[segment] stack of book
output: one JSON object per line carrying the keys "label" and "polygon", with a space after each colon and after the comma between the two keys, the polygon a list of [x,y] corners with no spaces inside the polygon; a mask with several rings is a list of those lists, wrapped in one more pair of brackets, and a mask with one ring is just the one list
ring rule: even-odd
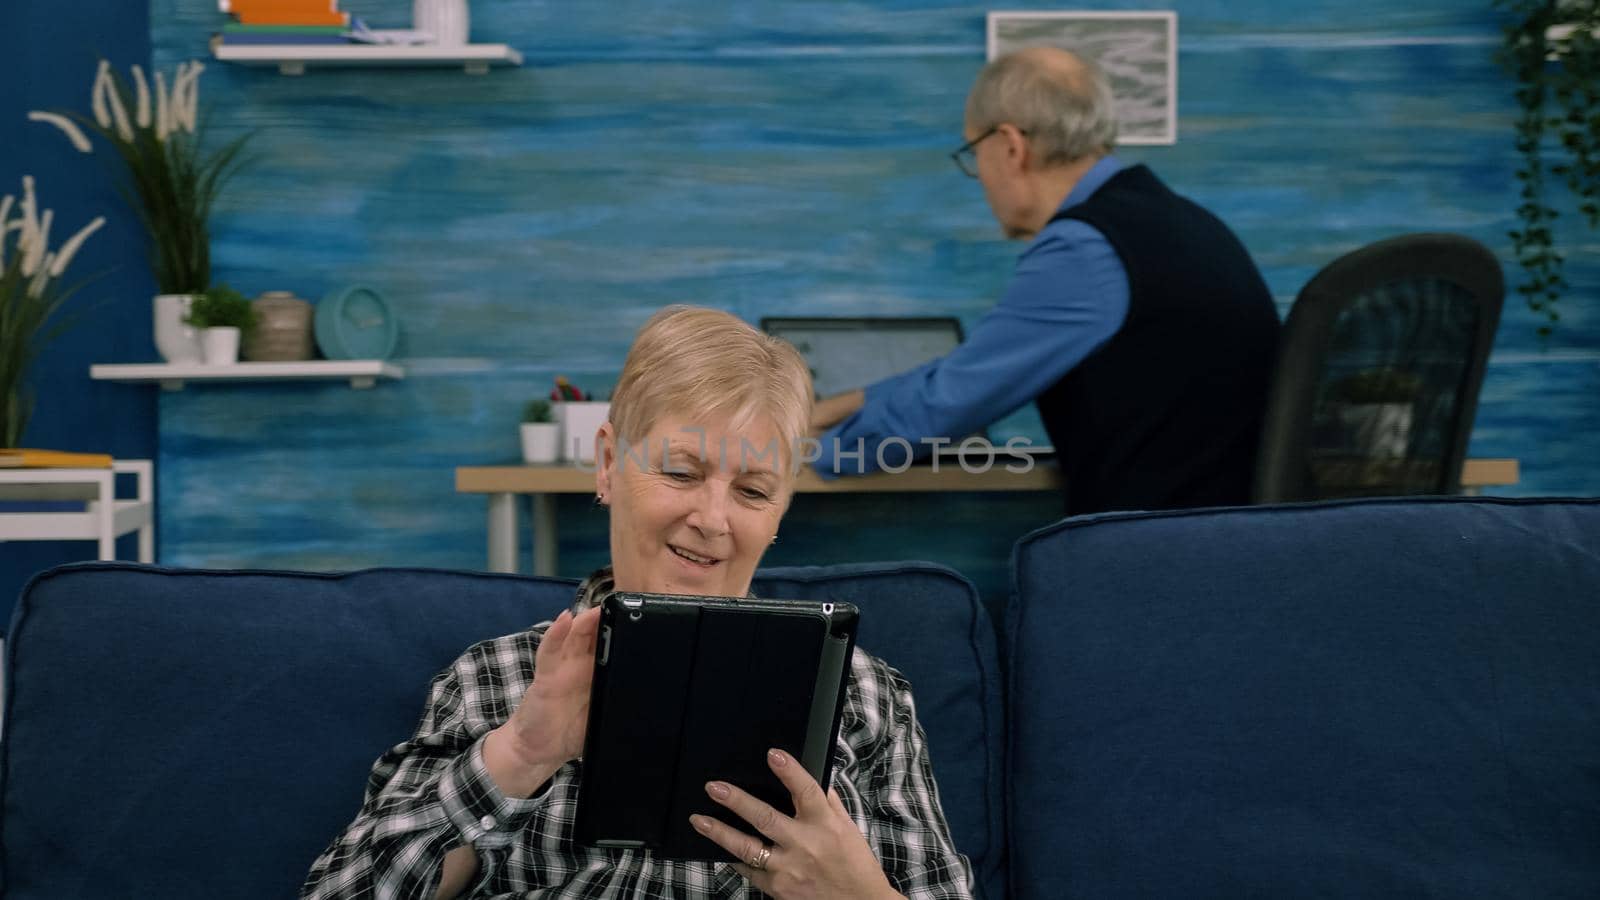
{"label": "stack of book", "polygon": [[229,46],[273,44],[285,45],[349,44],[352,24],[350,13],[338,11],[338,0],[218,0],[219,9],[232,15],[235,20],[224,25],[222,32],[213,38],[213,48],[218,44]]}

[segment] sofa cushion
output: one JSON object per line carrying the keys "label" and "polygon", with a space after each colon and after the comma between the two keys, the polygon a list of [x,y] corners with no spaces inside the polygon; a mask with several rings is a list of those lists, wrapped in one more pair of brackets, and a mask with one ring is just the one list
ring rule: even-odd
{"label": "sofa cushion", "polygon": [[357,812],[369,767],[383,750],[409,736],[419,720],[431,678],[477,640],[517,631],[551,616],[572,601],[574,581],[403,569],[372,570],[341,575],[182,571],[113,564],[87,564],[58,568],[35,579],[21,597],[7,644],[7,703],[0,788],[0,887],[10,900],[122,897],[295,897],[312,861]]}
{"label": "sofa cushion", "polygon": [[1090,517],[1058,523],[1018,542],[1007,637],[1011,655],[1008,807],[1014,897],[1385,896],[1476,897],[1600,897],[1600,502],[1447,498]]}
{"label": "sofa cushion", "polygon": [[953,570],[925,563],[843,565],[817,568],[771,568],[758,573],[754,588],[758,595],[787,599],[825,599],[853,603],[862,610],[857,645],[899,670],[910,681],[943,805],[958,850],[968,855],[982,891],[990,898],[1003,897],[1005,847],[1001,807],[1003,716],[996,635],[974,586]]}
{"label": "sofa cushion", "polygon": [[[381,568],[343,575],[182,571],[113,563],[61,567],[38,577],[22,595],[8,646],[6,730],[0,745],[0,892],[12,899],[96,897],[293,897],[313,859],[356,812],[370,765],[383,750],[411,735],[432,677],[473,643],[548,619],[571,602],[575,581],[474,573]],[[925,564],[767,570],[755,587],[761,595],[851,601],[864,609],[859,642],[912,678],[945,804],[959,846],[997,886],[1002,880],[998,777],[1000,728],[995,637],[971,584],[951,571]]]}

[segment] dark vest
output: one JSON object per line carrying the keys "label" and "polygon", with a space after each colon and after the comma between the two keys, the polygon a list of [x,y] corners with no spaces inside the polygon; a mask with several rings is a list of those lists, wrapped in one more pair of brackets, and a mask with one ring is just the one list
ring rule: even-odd
{"label": "dark vest", "polygon": [[1267,286],[1242,243],[1217,217],[1171,190],[1142,164],[1119,171],[1085,201],[1055,216],[1085,221],[1105,235],[1128,272],[1131,302],[1125,322],[1112,338],[1037,398],[1041,419],[1062,463],[1068,515],[1126,509],[1163,509],[1248,503],[1268,386],[1275,363],[1279,320]]}

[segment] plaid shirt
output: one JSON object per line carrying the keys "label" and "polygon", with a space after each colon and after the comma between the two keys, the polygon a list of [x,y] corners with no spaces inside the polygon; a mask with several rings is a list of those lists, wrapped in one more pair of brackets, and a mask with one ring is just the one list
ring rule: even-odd
{"label": "plaid shirt", "polygon": [[[315,861],[302,890],[302,898],[433,898],[445,853],[466,844],[476,848],[480,869],[465,897],[546,897],[755,898],[763,896],[728,864],[661,860],[647,852],[579,846],[572,840],[581,762],[568,762],[533,799],[506,798],[484,768],[483,737],[505,721],[532,681],[536,647],[550,622],[523,632],[476,644],[433,680],[427,707],[414,737],[386,752],[372,768],[360,814]],[[970,865],[955,849],[939,801],[909,683],[883,662],[858,649],[853,656],[831,782],[897,889],[911,898],[971,898]],[[591,607],[611,590],[609,570],[602,570],[580,585],[575,609]]]}

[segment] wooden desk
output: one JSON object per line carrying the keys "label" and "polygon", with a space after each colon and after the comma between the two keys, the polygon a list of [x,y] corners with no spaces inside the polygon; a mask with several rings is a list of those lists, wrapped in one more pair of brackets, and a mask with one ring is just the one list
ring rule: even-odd
{"label": "wooden desk", "polygon": [[[594,473],[566,465],[508,465],[504,466],[465,466],[456,468],[456,492],[488,495],[488,571],[517,572],[517,495],[531,495],[533,511],[533,554],[535,575],[555,575],[557,568],[557,527],[555,494],[594,494]],[[799,493],[1045,492],[1059,490],[1059,470],[1052,464],[1042,464],[1025,473],[1007,471],[1006,465],[1018,466],[1003,457],[987,472],[966,471],[952,461],[941,463],[937,471],[921,464],[899,474],[882,473],[824,481],[808,468],[801,472],[795,489]],[[1462,492],[1475,495],[1484,487],[1514,485],[1520,476],[1517,459],[1470,459],[1463,465]]]}

